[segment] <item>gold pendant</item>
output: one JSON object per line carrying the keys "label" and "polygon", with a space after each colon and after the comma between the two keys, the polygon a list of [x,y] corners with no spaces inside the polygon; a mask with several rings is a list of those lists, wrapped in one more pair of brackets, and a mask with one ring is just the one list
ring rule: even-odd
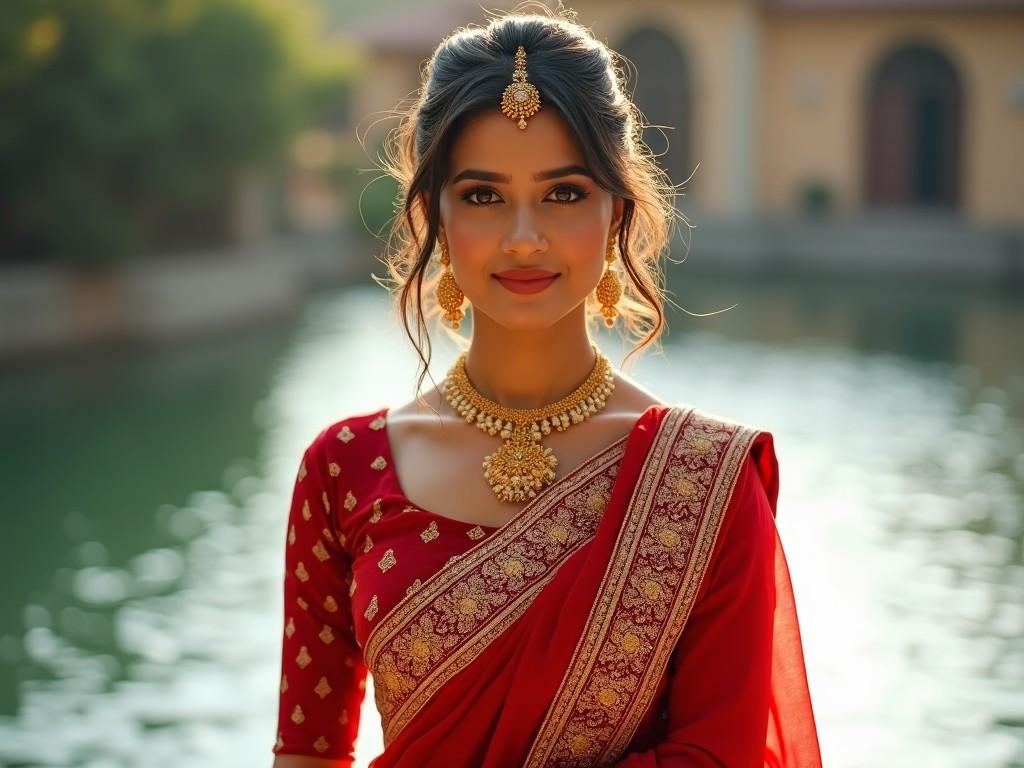
{"label": "gold pendant", "polygon": [[516,426],[511,436],[503,442],[499,449],[485,458],[483,462],[484,475],[498,499],[507,502],[525,501],[536,496],[536,492],[555,479],[554,469],[558,463],[550,448],[546,448],[534,440],[527,426]]}

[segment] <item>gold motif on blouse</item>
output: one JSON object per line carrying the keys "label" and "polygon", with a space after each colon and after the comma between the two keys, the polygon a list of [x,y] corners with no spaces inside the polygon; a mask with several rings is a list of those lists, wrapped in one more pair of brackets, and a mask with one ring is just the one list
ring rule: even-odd
{"label": "gold motif on blouse", "polygon": [[373,503],[372,508],[372,512],[368,522],[373,523],[378,523],[382,516],[381,503],[382,499],[378,497]]}
{"label": "gold motif on blouse", "polygon": [[302,511],[301,513],[304,520],[309,521],[312,515],[309,505],[308,500],[303,503]]}
{"label": "gold motif on blouse", "polygon": [[322,699],[326,697],[333,690],[329,684],[326,677],[322,676],[313,691]]}
{"label": "gold motif on blouse", "polygon": [[296,601],[300,608],[304,610],[308,610],[308,603],[301,597],[297,597]]}
{"label": "gold motif on blouse", "polygon": [[301,582],[305,582],[309,579],[309,575],[302,561],[299,561],[295,569],[295,575]]}
{"label": "gold motif on blouse", "polygon": [[305,716],[300,705],[296,705],[293,710],[290,717],[293,723],[297,724],[301,724],[305,720]]}
{"label": "gold motif on blouse", "polygon": [[378,611],[378,600],[377,595],[374,595],[371,600],[364,614],[365,618],[368,620],[372,620],[376,615]]}
{"label": "gold motif on blouse", "polygon": [[349,590],[349,596],[352,596],[356,590],[357,586],[357,582],[355,578],[353,578],[350,585]]}
{"label": "gold motif on blouse", "polygon": [[296,482],[300,482],[306,477],[307,473],[305,462],[304,458],[300,464],[297,474]]}
{"label": "gold motif on blouse", "polygon": [[419,534],[424,543],[428,543],[438,538],[439,536],[439,530],[436,521],[431,521],[429,525]]}
{"label": "gold motif on blouse", "polygon": [[357,500],[351,490],[349,490],[346,495],[343,505],[346,510],[350,511],[356,506]]}
{"label": "gold motif on blouse", "polygon": [[386,423],[384,416],[380,416],[369,423],[369,427],[375,431],[378,431],[384,427]]}
{"label": "gold motif on blouse", "polygon": [[466,534],[470,539],[474,540],[478,540],[484,537],[485,533],[481,527],[478,525],[473,528],[467,531]]}
{"label": "gold motif on blouse", "polygon": [[292,617],[289,617],[287,623],[285,627],[285,633],[288,638],[292,637],[296,630]]}
{"label": "gold motif on blouse", "polygon": [[329,625],[324,625],[324,626],[318,635],[319,639],[325,644],[330,644],[335,638],[332,630]]}
{"label": "gold motif on blouse", "polygon": [[283,674],[280,686],[280,692],[283,693],[288,690],[288,683],[286,674]]}
{"label": "gold motif on blouse", "polygon": [[382,573],[385,572],[395,565],[397,562],[393,549],[389,548],[378,563],[378,565]]}
{"label": "gold motif on blouse", "polygon": [[334,597],[329,594],[325,599],[323,605],[324,609],[332,614],[338,610],[338,606],[336,601]]}
{"label": "gold motif on blouse", "polygon": [[330,558],[330,556],[323,545],[322,540],[318,539],[312,550],[316,557],[322,562]]}
{"label": "gold motif on blouse", "polygon": [[282,733],[278,731],[276,740],[275,745],[279,751],[284,745]]}
{"label": "gold motif on blouse", "polygon": [[288,537],[288,544],[294,544],[296,537],[296,533],[295,528],[293,523],[289,528]]}
{"label": "gold motif on blouse", "polygon": [[296,662],[300,668],[305,668],[308,664],[312,662],[312,658],[309,653],[306,646],[301,646],[299,654],[296,658]]}
{"label": "gold motif on blouse", "polygon": [[323,491],[321,495],[322,495],[322,501],[325,512],[330,512],[330,505],[326,491]]}
{"label": "gold motif on blouse", "polygon": [[330,529],[326,527],[322,529],[322,534],[326,540],[333,543],[334,541],[334,537]]}
{"label": "gold motif on blouse", "polygon": [[321,753],[325,751],[329,748],[329,744],[323,736],[320,736],[313,745],[314,749]]}
{"label": "gold motif on blouse", "polygon": [[355,435],[351,430],[348,425],[344,425],[341,429],[336,436],[341,442],[347,443],[353,439]]}
{"label": "gold motif on blouse", "polygon": [[341,469],[339,465],[334,462],[329,462],[329,472],[332,477],[336,477],[340,475]]}
{"label": "gold motif on blouse", "polygon": [[363,552],[368,553],[372,549],[374,545],[371,537],[368,533],[364,541]]}
{"label": "gold motif on blouse", "polygon": [[371,462],[370,467],[375,470],[380,471],[386,468],[387,464],[386,460],[382,456],[378,456]]}
{"label": "gold motif on blouse", "polygon": [[338,719],[338,722],[344,725],[348,724],[349,718],[347,709],[343,709]]}

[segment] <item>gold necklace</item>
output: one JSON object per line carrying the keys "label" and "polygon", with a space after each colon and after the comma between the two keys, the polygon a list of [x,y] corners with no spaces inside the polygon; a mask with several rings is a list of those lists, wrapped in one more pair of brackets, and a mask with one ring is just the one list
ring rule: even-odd
{"label": "gold necklace", "polygon": [[539,490],[551,483],[555,477],[554,468],[559,464],[551,449],[540,444],[542,438],[553,430],[564,431],[570,426],[588,419],[603,408],[615,385],[610,361],[592,344],[596,357],[595,365],[586,380],[569,395],[549,405],[534,409],[515,409],[506,407],[483,396],[471,383],[465,369],[466,352],[461,354],[442,382],[442,391],[453,408],[469,422],[491,435],[500,435],[504,441],[498,450],[486,457],[482,463],[485,478],[500,501],[517,502],[533,498]]}

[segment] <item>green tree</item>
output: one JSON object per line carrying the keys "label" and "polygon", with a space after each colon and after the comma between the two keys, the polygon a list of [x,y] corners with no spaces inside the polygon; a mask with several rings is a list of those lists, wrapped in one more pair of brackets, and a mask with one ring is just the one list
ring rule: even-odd
{"label": "green tree", "polygon": [[344,93],[345,65],[317,38],[314,20],[298,0],[15,0],[0,4],[0,202],[0,260],[53,259],[84,269],[102,268],[132,254],[224,242],[228,235],[228,214],[234,184],[241,172],[280,166],[291,133]]}

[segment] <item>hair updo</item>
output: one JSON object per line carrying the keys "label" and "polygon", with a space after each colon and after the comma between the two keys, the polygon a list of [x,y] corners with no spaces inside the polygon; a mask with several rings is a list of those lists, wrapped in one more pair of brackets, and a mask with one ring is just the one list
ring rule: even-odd
{"label": "hair updo", "polygon": [[[442,314],[432,296],[442,271],[433,255],[440,222],[440,193],[448,176],[451,149],[465,117],[484,110],[498,110],[504,89],[512,80],[516,48],[523,44],[528,54],[528,79],[539,89],[544,105],[557,109],[568,125],[597,184],[625,203],[617,240],[626,276],[618,307],[624,334],[637,341],[625,360],[657,341],[664,328],[664,275],[661,258],[667,254],[676,219],[675,188],[642,139],[643,117],[625,92],[624,60],[577,22],[573,12],[541,14],[514,11],[494,18],[485,27],[458,29],[439,44],[423,69],[421,85],[413,105],[401,115],[401,124],[389,134],[384,152],[384,170],[399,182],[398,210],[387,243],[386,263],[391,280],[382,284],[397,291],[396,311],[423,365],[416,391],[428,372],[431,350],[426,318]],[[599,306],[592,291],[586,302],[588,323],[600,320]],[[429,309],[424,311],[424,294],[430,298]],[[416,333],[411,332],[410,319],[415,321]]]}

